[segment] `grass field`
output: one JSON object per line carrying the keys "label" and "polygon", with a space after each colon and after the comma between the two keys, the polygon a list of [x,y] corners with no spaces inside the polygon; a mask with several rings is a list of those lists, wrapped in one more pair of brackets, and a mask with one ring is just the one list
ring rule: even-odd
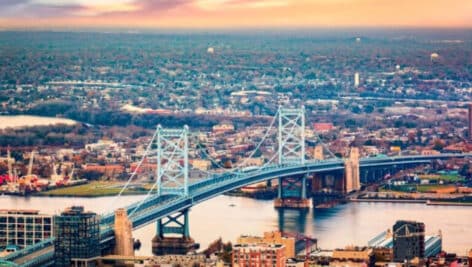
{"label": "grass field", "polygon": [[431,192],[431,193],[435,192],[440,193],[452,193],[456,191],[456,186],[452,185],[443,185],[436,184],[432,185],[403,185],[397,186],[385,187],[381,188],[380,192],[386,192],[390,191],[395,192],[414,192],[427,193]]}
{"label": "grass field", "polygon": [[459,182],[464,181],[464,178],[457,174],[427,174],[425,175],[419,175],[418,177],[421,179],[438,180],[442,180],[445,182]]}
{"label": "grass field", "polygon": [[[68,187],[64,187],[38,193],[38,195],[49,196],[72,196],[87,197],[110,196],[115,195],[119,193],[124,183],[95,181],[86,184]],[[148,190],[153,186],[147,184],[140,187],[135,187],[129,188],[122,193],[126,195],[139,194],[146,194]]]}
{"label": "grass field", "polygon": [[453,185],[418,185],[417,190],[418,192],[425,193],[429,192],[446,193],[452,193],[456,191],[456,187]]}

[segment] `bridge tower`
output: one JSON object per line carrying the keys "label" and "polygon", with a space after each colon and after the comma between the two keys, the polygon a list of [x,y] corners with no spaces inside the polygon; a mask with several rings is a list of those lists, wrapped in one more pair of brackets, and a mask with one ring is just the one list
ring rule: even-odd
{"label": "bridge tower", "polygon": [[[157,160],[158,166],[156,171],[157,181],[157,195],[177,195],[183,197],[188,196],[188,134],[189,130],[188,126],[184,126],[183,129],[167,129],[163,128],[159,125],[157,129],[157,136],[156,140],[157,150]],[[173,215],[158,219],[156,229],[156,235],[152,241],[153,253],[158,255],[167,254],[185,254],[198,246],[190,236],[189,229],[188,208]]]}
{"label": "bridge tower", "polygon": [[348,159],[346,159],[344,164],[345,166],[345,189],[346,193],[350,193],[350,192],[359,190],[360,188],[360,179],[359,156],[359,149],[355,147],[351,147],[350,154]]}
{"label": "bridge tower", "polygon": [[157,161],[158,165],[156,170],[157,174],[157,195],[172,195],[187,196],[188,194],[188,126],[184,126],[183,129],[164,129],[159,125],[157,129],[157,137],[156,141],[157,149]]}
{"label": "bridge tower", "polygon": [[[305,164],[305,110],[303,106],[298,109],[285,108],[279,107],[278,112],[278,160],[279,164]],[[276,208],[310,208],[310,202],[307,198],[307,193],[306,189],[307,185],[307,175],[303,175],[296,177],[279,177],[278,182],[278,196],[274,204]]]}

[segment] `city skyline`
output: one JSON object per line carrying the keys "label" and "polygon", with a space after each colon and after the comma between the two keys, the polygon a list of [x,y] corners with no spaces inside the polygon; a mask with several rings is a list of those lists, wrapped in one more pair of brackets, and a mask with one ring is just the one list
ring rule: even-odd
{"label": "city skyline", "polygon": [[67,1],[55,0],[2,0],[0,4],[0,24],[2,29],[21,28],[85,28],[90,27],[121,28],[224,28],[297,27],[307,28],[314,27],[368,27],[465,28],[472,28],[472,2],[464,0],[413,1],[409,1],[337,0],[333,1],[323,0],[257,0],[253,1],[245,0],[139,0],[102,0],[98,1],[84,0]]}

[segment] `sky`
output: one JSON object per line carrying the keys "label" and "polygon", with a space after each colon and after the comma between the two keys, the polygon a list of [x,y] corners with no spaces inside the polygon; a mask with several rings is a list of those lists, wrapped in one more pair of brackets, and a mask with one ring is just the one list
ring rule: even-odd
{"label": "sky", "polygon": [[472,0],[0,0],[0,28],[48,28],[79,27],[160,28],[251,28],[276,27],[409,27],[472,28]]}

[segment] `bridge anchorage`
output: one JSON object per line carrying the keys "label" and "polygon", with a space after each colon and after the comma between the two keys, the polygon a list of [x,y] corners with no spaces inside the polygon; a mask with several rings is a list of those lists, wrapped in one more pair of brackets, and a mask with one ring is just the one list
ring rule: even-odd
{"label": "bridge anchorage", "polygon": [[[291,109],[279,107],[277,115],[278,115],[278,163],[290,165],[295,164],[305,164],[305,110],[302,105],[302,108],[296,109]],[[277,208],[299,208],[306,209],[310,208],[310,201],[307,197],[307,175],[305,174],[296,177],[278,177],[278,195],[273,205]]]}
{"label": "bridge anchorage", "polygon": [[[159,125],[157,129],[156,143],[157,147],[157,196],[166,195],[176,195],[182,197],[187,197],[189,193],[188,154],[188,134],[189,130],[188,126],[184,126],[183,129],[167,129],[163,128]],[[199,247],[190,236],[189,229],[189,208],[157,220],[156,231],[156,235],[152,241],[152,252],[157,255],[170,254],[185,254]]]}

